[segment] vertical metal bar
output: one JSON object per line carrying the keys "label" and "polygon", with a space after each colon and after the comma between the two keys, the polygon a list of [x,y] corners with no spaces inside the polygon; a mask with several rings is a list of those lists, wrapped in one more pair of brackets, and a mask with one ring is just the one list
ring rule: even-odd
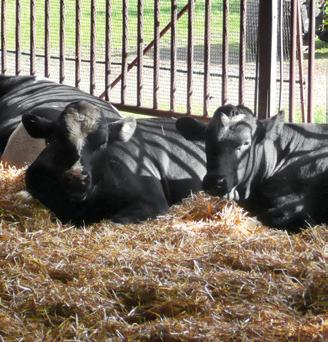
{"label": "vertical metal bar", "polygon": [[128,65],[127,61],[128,53],[127,54],[128,48],[128,0],[123,0],[123,17],[122,48],[122,72],[121,93],[121,103],[125,105],[125,101],[127,82],[127,71]]}
{"label": "vertical metal bar", "polygon": [[19,75],[21,72],[21,4],[20,0],[16,0],[16,50],[15,57],[16,61],[15,66],[15,71],[16,75]]}
{"label": "vertical metal bar", "polygon": [[36,60],[36,47],[35,34],[36,30],[35,23],[35,0],[31,0],[30,3],[30,74],[34,76],[36,72],[35,68]]}
{"label": "vertical metal bar", "polygon": [[308,71],[308,99],[307,114],[307,118],[308,122],[313,122],[313,93],[314,89],[313,75],[314,71],[315,53],[315,7],[316,1],[312,0],[311,2],[310,0],[310,6],[309,10],[310,14],[309,33],[309,48]]}
{"label": "vertical metal bar", "polygon": [[188,3],[189,7],[188,8],[188,45],[187,66],[188,64],[187,71],[187,114],[191,115],[192,109],[193,86],[193,78],[194,52],[193,35],[193,31],[194,9],[194,0],[189,0]]}
{"label": "vertical metal bar", "polygon": [[171,31],[171,62],[170,89],[170,110],[173,111],[175,110],[176,92],[176,65],[177,55],[176,36],[177,14],[177,0],[171,0],[171,20],[172,24]]}
{"label": "vertical metal bar", "polygon": [[260,40],[258,37],[256,44],[256,54],[255,73],[255,80],[254,85],[255,89],[254,96],[254,113],[256,117],[258,117],[259,97],[258,98],[259,90],[259,71],[260,61],[259,56],[260,44]]}
{"label": "vertical metal bar", "polygon": [[304,63],[303,62],[303,49],[302,28],[302,21],[301,14],[300,3],[298,0],[297,5],[297,48],[298,56],[299,74],[300,90],[301,110],[302,118],[302,122],[305,122],[305,105],[304,100],[305,102],[304,91],[304,84],[303,67]]}
{"label": "vertical metal bar", "polygon": [[239,104],[243,104],[244,102],[245,77],[246,52],[246,0],[241,0],[240,5],[240,40],[239,61]]}
{"label": "vertical metal bar", "polygon": [[154,3],[154,50],[153,61],[154,65],[153,74],[153,107],[154,109],[158,109],[158,99],[159,87],[160,53],[160,48],[159,44],[160,40],[160,0],[155,0]]}
{"label": "vertical metal bar", "polygon": [[80,87],[81,77],[81,44],[80,40],[81,32],[81,2],[80,0],[76,0],[75,8],[76,10],[75,31],[75,87],[78,88]]}
{"label": "vertical metal bar", "polygon": [[45,36],[44,41],[45,55],[44,76],[48,78],[50,77],[50,0],[45,0],[45,24],[44,22],[45,30]]}
{"label": "vertical metal bar", "polygon": [[63,83],[65,79],[65,0],[60,0],[60,49],[59,74],[59,79],[60,83]]}
{"label": "vertical metal bar", "polygon": [[1,7],[1,57],[2,55],[1,62],[1,69],[3,75],[7,72],[7,32],[6,28],[7,8],[7,0],[2,0]]}
{"label": "vertical metal bar", "polygon": [[111,0],[106,0],[106,21],[105,28],[106,32],[105,33],[105,101],[109,101],[110,80],[111,68],[111,29],[112,11]]}
{"label": "vertical metal bar", "polygon": [[208,116],[208,110],[210,98],[209,89],[210,67],[210,49],[211,39],[210,35],[211,19],[211,0],[207,0],[206,2],[205,0],[205,18],[204,41],[204,93],[203,112],[203,116],[206,117]]}
{"label": "vertical metal bar", "polygon": [[284,77],[284,46],[283,25],[283,18],[284,18],[283,14],[284,9],[284,5],[283,1],[279,1],[279,58],[280,66],[279,70],[280,74],[279,97],[279,101],[278,108],[280,112],[282,108],[282,100]]}
{"label": "vertical metal bar", "polygon": [[137,56],[138,60],[137,71],[137,106],[141,106],[142,102],[143,77],[143,52],[144,36],[143,32],[144,28],[144,1],[142,0],[138,0],[138,31],[137,33],[138,37]]}
{"label": "vertical metal bar", "polygon": [[91,17],[90,40],[91,44],[90,49],[90,94],[94,95],[95,87],[95,77],[96,57],[96,0],[91,0]]}
{"label": "vertical metal bar", "polygon": [[299,0],[292,0],[291,3],[291,35],[290,40],[291,38],[290,49],[290,75],[289,90],[289,121],[292,122],[294,121],[295,101],[295,72],[296,50],[296,29],[297,1]]}
{"label": "vertical metal bar", "polygon": [[278,15],[278,4],[276,1],[272,1],[270,5],[271,6],[270,37],[270,73],[269,96],[269,116],[276,113],[276,83],[277,61],[277,43],[278,21],[277,19]]}
{"label": "vertical metal bar", "polygon": [[228,100],[228,74],[229,52],[229,0],[225,0],[227,1],[223,1],[223,30],[222,53],[222,97],[221,99],[222,105],[226,104]]}
{"label": "vertical metal bar", "polygon": [[[153,48],[155,44],[155,40],[152,40],[143,50],[143,55],[144,55]],[[170,30],[171,26],[172,26],[170,21],[160,32],[160,37],[162,37]],[[138,55],[136,58],[131,61],[128,65],[128,71],[129,71],[138,64]],[[187,4],[178,12],[177,19],[179,20],[184,14],[188,9],[188,4]],[[122,74],[120,74],[111,84],[111,88],[113,88],[122,78]],[[99,98],[103,98],[105,95],[105,90],[99,97]]]}
{"label": "vertical metal bar", "polygon": [[257,96],[258,100],[258,119],[264,119],[268,117],[268,104],[269,74],[270,53],[269,34],[269,24],[268,19],[270,15],[270,5],[269,1],[259,1],[258,30],[257,38],[258,42],[257,44],[258,68],[257,72],[259,77],[258,84],[258,92]]}

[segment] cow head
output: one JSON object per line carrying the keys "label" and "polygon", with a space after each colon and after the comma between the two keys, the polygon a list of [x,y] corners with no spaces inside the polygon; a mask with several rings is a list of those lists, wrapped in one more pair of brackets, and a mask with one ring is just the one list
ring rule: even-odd
{"label": "cow head", "polygon": [[240,112],[231,117],[220,111],[216,111],[209,123],[198,121],[192,118],[185,117],[177,120],[176,125],[178,130],[186,139],[191,140],[205,141],[207,164],[207,173],[203,180],[203,189],[213,195],[225,196],[238,200],[239,196],[237,187],[248,179],[252,166],[250,160],[256,158],[256,146],[258,146],[268,139],[275,140],[280,133],[283,123],[283,114],[279,114],[271,119],[261,121],[256,119],[253,114],[246,112]]}
{"label": "cow head", "polygon": [[134,133],[136,126],[136,121],[131,118],[121,119],[114,122],[109,122],[98,108],[91,104],[85,101],[79,101],[68,105],[60,115],[57,120],[52,121],[42,117],[30,114],[23,114],[22,121],[28,133],[35,138],[45,139],[46,143],[46,147],[29,169],[27,173],[27,184],[28,182],[28,177],[33,177],[33,172],[45,175],[52,178],[52,182],[58,182],[58,186],[62,187],[69,199],[76,202],[83,201],[86,199],[92,188],[92,175],[91,162],[94,156],[99,153],[111,143],[117,140],[128,141]]}

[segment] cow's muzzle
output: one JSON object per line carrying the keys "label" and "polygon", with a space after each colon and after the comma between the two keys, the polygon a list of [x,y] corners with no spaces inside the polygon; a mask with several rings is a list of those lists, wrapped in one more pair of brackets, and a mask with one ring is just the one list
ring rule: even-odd
{"label": "cow's muzzle", "polygon": [[228,192],[226,179],[222,177],[211,177],[207,175],[206,175],[203,180],[203,190],[209,194],[215,196],[222,196],[226,194]]}
{"label": "cow's muzzle", "polygon": [[70,199],[75,202],[79,202],[84,201],[87,197],[88,189],[90,188],[91,178],[88,172],[82,170],[76,169],[70,169],[64,173],[63,183],[65,191]]}

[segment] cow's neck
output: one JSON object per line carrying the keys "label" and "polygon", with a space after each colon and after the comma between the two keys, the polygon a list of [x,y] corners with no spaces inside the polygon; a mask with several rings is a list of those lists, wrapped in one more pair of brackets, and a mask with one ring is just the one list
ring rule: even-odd
{"label": "cow's neck", "polygon": [[277,150],[275,146],[275,142],[269,139],[265,139],[264,141],[254,143],[251,149],[246,167],[245,173],[243,178],[243,182],[238,186],[238,190],[240,194],[245,200],[249,197],[251,192],[253,188],[257,186],[266,179],[270,178],[275,171],[277,164],[278,157]]}
{"label": "cow's neck", "polygon": [[319,155],[327,151],[328,145],[328,125],[309,125],[285,124],[279,137],[274,141],[267,138],[261,141],[255,141],[252,146],[245,173],[243,180],[239,185],[237,190],[242,198],[247,199],[252,191],[258,187],[269,178],[282,172],[292,164],[299,158],[300,153],[304,154],[304,159],[311,152],[310,156],[313,160],[316,154]]}
{"label": "cow's neck", "polygon": [[259,186],[265,181],[289,165],[292,155],[298,148],[304,144],[304,138],[302,135],[295,139],[295,133],[292,127],[284,125],[283,131],[278,139],[274,140],[266,138],[261,141],[255,141],[251,150],[250,156],[244,178],[245,196],[246,200],[253,188]]}

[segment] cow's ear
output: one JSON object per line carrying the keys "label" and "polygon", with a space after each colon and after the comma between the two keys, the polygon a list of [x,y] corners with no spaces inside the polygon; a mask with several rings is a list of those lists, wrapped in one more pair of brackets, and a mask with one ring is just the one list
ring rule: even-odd
{"label": "cow's ear", "polygon": [[47,138],[52,134],[53,130],[53,125],[54,125],[52,121],[46,118],[32,114],[23,114],[22,118],[22,122],[26,130],[31,137],[36,138],[42,138],[46,139]]}
{"label": "cow's ear", "polygon": [[280,111],[278,114],[268,119],[262,121],[262,125],[264,126],[265,132],[265,137],[274,141],[281,135],[284,124],[284,115],[285,117],[284,111]]}
{"label": "cow's ear", "polygon": [[190,117],[182,117],[184,118],[179,118],[176,122],[176,127],[178,131],[185,139],[193,141],[203,141],[205,140],[205,136],[207,125],[207,124],[203,122]]}
{"label": "cow's ear", "polygon": [[129,141],[133,135],[136,129],[137,124],[136,119],[131,117],[127,117],[127,118],[122,119],[109,124],[109,140],[112,141],[117,140],[125,142]]}

